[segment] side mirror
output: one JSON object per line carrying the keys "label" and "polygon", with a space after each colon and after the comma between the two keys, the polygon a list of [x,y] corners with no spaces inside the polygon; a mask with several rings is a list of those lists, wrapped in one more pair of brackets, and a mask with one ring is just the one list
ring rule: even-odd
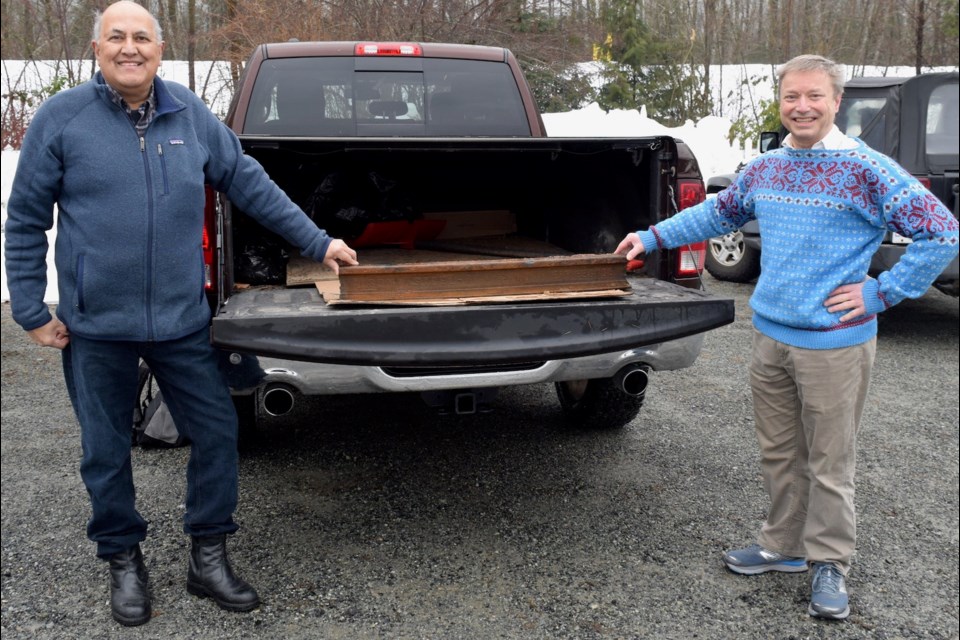
{"label": "side mirror", "polygon": [[760,153],[764,153],[770,150],[780,148],[780,137],[779,132],[773,131],[766,131],[760,133],[759,148]]}

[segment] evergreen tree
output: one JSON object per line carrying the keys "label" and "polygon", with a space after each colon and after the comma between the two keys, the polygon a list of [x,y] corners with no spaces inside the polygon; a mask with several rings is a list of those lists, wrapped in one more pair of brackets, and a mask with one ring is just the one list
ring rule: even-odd
{"label": "evergreen tree", "polygon": [[559,70],[542,64],[526,64],[521,60],[524,74],[539,108],[542,113],[564,112],[581,108],[593,101],[595,92],[591,85],[589,76],[585,73],[576,69]]}
{"label": "evergreen tree", "polygon": [[712,103],[702,67],[688,61],[692,52],[687,41],[671,40],[654,33],[641,18],[642,3],[638,0],[613,0],[607,7],[602,19],[609,33],[605,42],[594,49],[603,66],[603,83],[598,94],[598,104],[606,110],[617,109],[638,109],[645,105],[649,116],[669,126],[677,126],[687,119],[696,119],[710,114]]}

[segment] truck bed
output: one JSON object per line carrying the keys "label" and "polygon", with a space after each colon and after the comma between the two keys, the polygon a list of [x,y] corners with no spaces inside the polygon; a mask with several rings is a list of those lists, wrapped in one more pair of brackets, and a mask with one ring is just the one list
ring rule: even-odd
{"label": "truck bed", "polygon": [[[259,161],[280,187],[332,236],[349,239],[362,232],[364,222],[419,219],[443,212],[509,212],[516,217],[517,234],[548,242],[572,253],[609,253],[624,234],[669,215],[668,192],[669,177],[660,170],[674,165],[676,149],[672,138],[602,139],[387,139],[381,138],[285,139],[245,136],[241,138],[245,152]],[[236,244],[247,238],[263,239],[265,231],[235,209],[229,219],[233,226],[224,231]]]}

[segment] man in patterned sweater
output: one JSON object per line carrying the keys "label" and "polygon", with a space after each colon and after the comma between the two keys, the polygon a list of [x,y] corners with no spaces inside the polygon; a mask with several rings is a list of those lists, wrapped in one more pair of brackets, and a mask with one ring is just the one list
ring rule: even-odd
{"label": "man in patterned sweater", "polygon": [[[644,231],[628,234],[615,251],[631,259],[642,253],[676,247],[732,232],[755,218],[764,241],[760,276],[750,301],[754,327],[752,360],[749,368],[757,433],[762,453],[762,474],[772,504],[755,545],[723,553],[724,564],[735,573],[751,575],[770,571],[801,572],[813,568],[809,615],[840,620],[850,615],[845,580],[855,548],[854,478],[857,434],[875,354],[878,314],[906,298],[920,297],[958,252],[958,222],[939,200],[892,160],[844,134],[833,124],[843,92],[843,67],[820,56],[802,55],[778,68],[781,121],[789,133],[780,149],[766,153],[747,164],[735,183],[717,196]],[[871,258],[889,229],[914,240],[898,263],[875,279],[866,276]]]}

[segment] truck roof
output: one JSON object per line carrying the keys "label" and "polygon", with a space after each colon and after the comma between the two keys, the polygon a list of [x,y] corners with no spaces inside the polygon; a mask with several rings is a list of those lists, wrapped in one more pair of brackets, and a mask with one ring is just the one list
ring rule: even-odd
{"label": "truck roof", "polygon": [[351,41],[291,41],[279,43],[269,43],[261,45],[265,58],[340,56],[355,56],[359,45],[371,44],[388,45],[409,44],[418,46],[421,52],[419,57],[436,58],[451,58],[494,61],[505,62],[508,57],[508,52],[505,48],[489,46],[445,43],[393,42]]}

